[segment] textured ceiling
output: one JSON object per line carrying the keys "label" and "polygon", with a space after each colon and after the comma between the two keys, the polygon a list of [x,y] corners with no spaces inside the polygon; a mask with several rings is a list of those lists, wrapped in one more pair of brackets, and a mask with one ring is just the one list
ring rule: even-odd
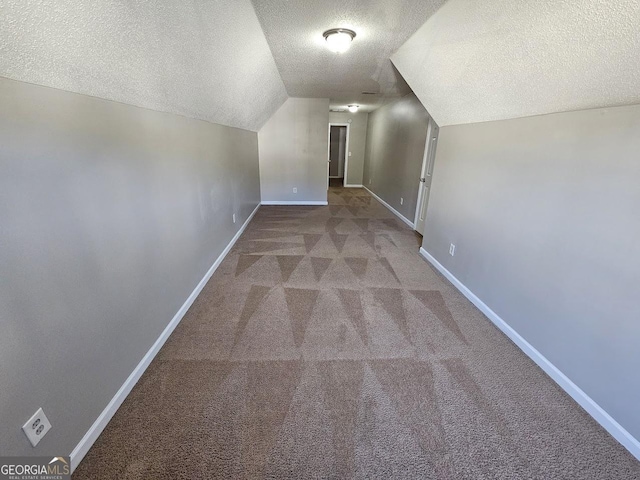
{"label": "textured ceiling", "polygon": [[134,105],[256,131],[288,97],[250,0],[85,0],[1,0],[0,8],[0,76],[108,99]]}
{"label": "textured ceiling", "polygon": [[438,124],[447,125],[487,121],[582,109],[640,103],[640,0],[483,0],[448,0],[392,57],[392,61]]}
{"label": "textured ceiling", "polygon": [[[332,108],[343,107],[350,103],[357,103],[365,107],[363,111],[369,111],[383,103],[387,98],[402,96],[411,91],[388,59],[440,6],[445,0],[308,0],[304,1],[282,0],[253,0],[255,9],[289,95],[295,97],[313,97],[330,98]],[[335,27],[352,28],[357,34],[350,51],[339,55],[329,51],[322,36],[323,31]],[[362,95],[363,91],[375,92],[379,95]]]}
{"label": "textured ceiling", "polygon": [[[330,98],[333,109],[357,102],[370,111],[390,98],[405,95],[411,88],[440,125],[477,122],[588,108],[640,103],[640,0],[483,0],[450,0],[439,9],[444,0],[252,0],[221,0],[1,0],[0,5],[0,76],[257,131],[288,96]],[[350,51],[337,56],[325,48],[321,32],[332,27],[350,27],[358,33]],[[361,95],[365,90],[378,95]]]}

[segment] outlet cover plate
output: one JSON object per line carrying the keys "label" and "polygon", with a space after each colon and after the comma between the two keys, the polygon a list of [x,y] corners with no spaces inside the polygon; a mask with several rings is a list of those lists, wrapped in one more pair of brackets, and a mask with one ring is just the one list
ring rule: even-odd
{"label": "outlet cover plate", "polygon": [[52,427],[42,408],[39,408],[35,414],[22,426],[22,429],[34,448]]}

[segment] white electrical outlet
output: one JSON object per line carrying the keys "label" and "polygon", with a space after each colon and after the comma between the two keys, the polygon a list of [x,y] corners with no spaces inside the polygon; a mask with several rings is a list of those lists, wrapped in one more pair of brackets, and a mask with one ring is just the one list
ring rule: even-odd
{"label": "white electrical outlet", "polygon": [[236,223],[236,216],[235,212],[232,216],[233,222],[234,223]]}
{"label": "white electrical outlet", "polygon": [[400,204],[403,205],[403,197],[401,197],[400,200]]}
{"label": "white electrical outlet", "polygon": [[41,408],[39,408],[37,412],[22,426],[22,429],[31,443],[34,448],[52,427],[51,424]]}
{"label": "white electrical outlet", "polygon": [[296,194],[297,194],[297,187],[293,187],[293,193]]}
{"label": "white electrical outlet", "polygon": [[352,152],[348,152],[348,156],[351,157],[352,156]]}
{"label": "white electrical outlet", "polygon": [[449,253],[452,256],[456,255],[455,254],[455,248],[456,248],[454,244],[450,244]]}

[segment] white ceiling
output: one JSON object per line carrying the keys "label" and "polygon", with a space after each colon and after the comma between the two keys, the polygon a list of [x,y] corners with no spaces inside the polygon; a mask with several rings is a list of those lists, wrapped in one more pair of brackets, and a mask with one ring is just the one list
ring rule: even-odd
{"label": "white ceiling", "polygon": [[[258,17],[289,95],[293,97],[312,97],[329,98],[332,108],[343,107],[350,103],[357,103],[363,106],[363,111],[369,111],[383,103],[387,98],[402,96],[410,91],[389,60],[390,56],[441,6],[443,0],[252,0]],[[326,49],[322,32],[333,27],[352,28],[357,34],[350,50],[343,54],[335,54]],[[379,93],[375,96],[361,95],[365,91]]]}
{"label": "white ceiling", "polygon": [[36,1],[0,0],[0,76],[204,120],[216,123],[257,131],[286,99],[287,95],[254,10],[249,0],[40,0]]}
{"label": "white ceiling", "polygon": [[448,0],[392,57],[393,62],[438,124],[447,125],[487,121],[582,109],[640,103],[640,0],[482,0]]}
{"label": "white ceiling", "polygon": [[[216,0],[37,0],[1,0],[0,9],[0,76],[256,131],[282,104],[288,96],[330,98],[333,109],[359,102],[366,112],[412,89],[439,125],[479,122],[580,109],[640,103],[640,0],[450,0],[442,6],[444,0],[252,0]],[[325,48],[321,32],[332,27],[350,27],[358,33],[350,51],[338,56]],[[374,96],[362,95],[365,90],[378,93]]]}

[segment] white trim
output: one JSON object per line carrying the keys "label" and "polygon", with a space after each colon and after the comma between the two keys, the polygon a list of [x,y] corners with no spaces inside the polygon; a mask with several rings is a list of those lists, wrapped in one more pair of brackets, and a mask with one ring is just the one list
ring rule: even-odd
{"label": "white trim", "polygon": [[328,157],[330,161],[330,146],[331,126],[343,126],[347,127],[346,136],[345,152],[345,156],[343,168],[343,177],[335,177],[329,176],[329,178],[344,178],[343,184],[347,185],[348,169],[349,152],[350,134],[350,128],[351,124],[344,122],[330,122],[328,127],[329,133],[329,152]]}
{"label": "white trim", "polygon": [[346,141],[344,158],[343,173],[343,185],[348,183],[348,169],[350,153],[350,130],[351,124],[347,122],[346,127],[347,127],[346,134]]}
{"label": "white trim", "polygon": [[248,225],[259,208],[259,203],[244,223],[198,284],[155,342],[129,376],[74,449],[70,455],[72,474],[109,422],[147,368],[188,310],[211,277]]}
{"label": "white trim", "polygon": [[346,188],[363,188],[363,185],[359,184],[344,184],[343,187]]}
{"label": "white trim", "polygon": [[330,187],[330,159],[331,137],[331,125],[329,124],[327,132],[328,136],[327,149],[327,191]]}
{"label": "white trim", "polygon": [[330,174],[329,178],[344,178],[340,176],[331,176]]}
{"label": "white trim", "polygon": [[[416,209],[414,217],[414,225],[417,227],[419,221],[419,217],[421,208],[423,193],[424,195],[421,178],[425,178],[426,180],[428,166],[427,166],[429,159],[428,157],[430,152],[430,143],[433,127],[433,121],[430,117],[428,124],[424,150],[423,155],[423,159],[421,169],[421,177],[418,184],[418,194],[416,204]],[[417,232],[422,234],[425,232]]]}
{"label": "white trim", "polygon": [[301,206],[308,205],[328,205],[328,201],[262,201],[260,205],[297,205]]}
{"label": "white trim", "polygon": [[448,279],[456,288],[480,310],[528,356],[606,430],[636,458],[640,461],[640,442],[635,438],[582,390],[507,323],[493,311],[421,246],[420,254]]}
{"label": "white trim", "polygon": [[362,187],[369,192],[373,197],[381,203],[393,213],[401,220],[414,230],[414,224],[409,220],[392,207],[385,201],[365,186]]}

